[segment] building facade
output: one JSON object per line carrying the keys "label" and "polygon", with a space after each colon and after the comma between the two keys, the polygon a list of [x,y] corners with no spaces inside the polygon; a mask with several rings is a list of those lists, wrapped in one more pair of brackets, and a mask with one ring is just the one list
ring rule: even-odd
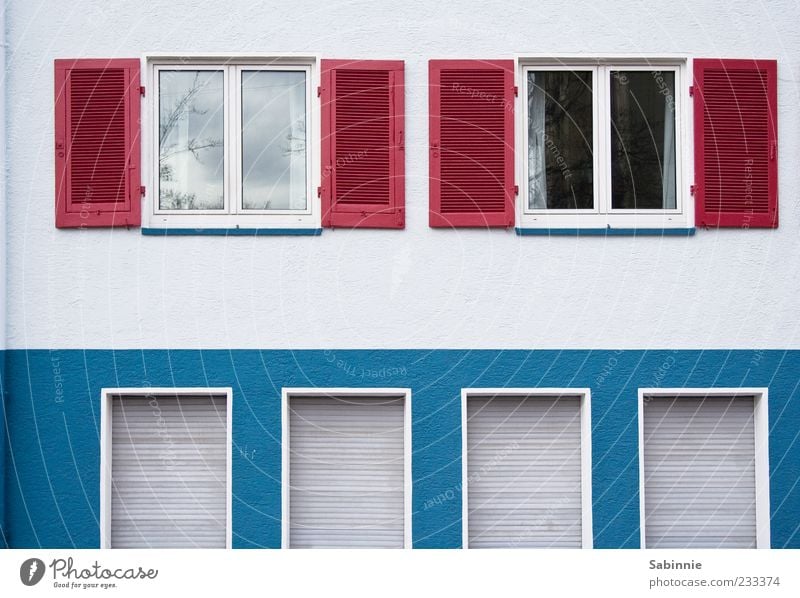
{"label": "building facade", "polygon": [[253,2],[81,2],[67,6],[12,2],[5,8],[3,306],[0,544],[10,547],[384,547],[431,548],[532,547],[800,547],[800,354],[797,322],[798,258],[798,73],[797,8],[789,2],[651,6],[622,2],[516,5],[489,0],[476,6],[413,0],[389,9],[368,3],[253,6]]}

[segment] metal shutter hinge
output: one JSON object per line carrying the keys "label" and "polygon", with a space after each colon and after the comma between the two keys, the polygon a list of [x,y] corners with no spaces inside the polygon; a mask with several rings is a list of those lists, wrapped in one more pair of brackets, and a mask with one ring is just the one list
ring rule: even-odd
{"label": "metal shutter hinge", "polygon": [[695,185],[690,185],[690,195],[694,196],[695,194]]}
{"label": "metal shutter hinge", "polygon": [[695,88],[694,86],[690,86],[689,89],[689,93],[690,97],[692,97],[694,96],[694,92]]}
{"label": "metal shutter hinge", "polygon": [[318,186],[317,191],[317,196],[320,197],[322,196],[322,187],[320,186]]}
{"label": "metal shutter hinge", "polygon": [[518,86],[514,86],[513,88],[513,92],[515,97],[518,96]]}
{"label": "metal shutter hinge", "polygon": [[139,189],[140,189],[140,194],[143,198],[145,196],[146,192],[146,186],[142,185]]}
{"label": "metal shutter hinge", "polygon": [[146,90],[145,86],[141,86],[139,87],[140,95],[144,97],[146,94]]}
{"label": "metal shutter hinge", "polygon": [[518,185],[514,185],[514,192],[515,196],[518,196],[519,194],[519,187]]}
{"label": "metal shutter hinge", "polygon": [[319,86],[317,88],[317,97],[320,97],[322,93],[322,88],[323,87]]}

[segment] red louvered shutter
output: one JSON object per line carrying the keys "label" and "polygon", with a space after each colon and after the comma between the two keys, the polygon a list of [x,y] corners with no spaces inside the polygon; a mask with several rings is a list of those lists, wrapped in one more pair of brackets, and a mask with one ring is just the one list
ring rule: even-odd
{"label": "red louvered shutter", "polygon": [[430,227],[509,227],[514,225],[515,182],[514,177],[514,73],[512,60],[431,60],[429,64],[430,137]]}
{"label": "red louvered shutter", "polygon": [[404,228],[404,61],[374,61],[322,60],[322,101],[322,225],[326,227]]}
{"label": "red louvered shutter", "polygon": [[698,59],[694,63],[694,109],[696,226],[703,227],[774,228],[778,226],[777,115],[777,63],[770,60]]}
{"label": "red louvered shutter", "polygon": [[60,228],[139,226],[141,220],[140,131],[140,106],[139,59],[60,59],[55,61],[55,155],[56,177],[56,226]]}

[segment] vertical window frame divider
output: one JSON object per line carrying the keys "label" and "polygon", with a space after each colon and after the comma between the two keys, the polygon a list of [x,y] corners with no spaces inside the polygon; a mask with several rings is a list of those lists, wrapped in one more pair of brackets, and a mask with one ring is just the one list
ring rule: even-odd
{"label": "vertical window frame divider", "polygon": [[412,460],[413,454],[412,421],[412,393],[410,388],[390,387],[351,388],[345,387],[282,387],[281,393],[281,549],[290,549],[290,445],[289,402],[292,396],[309,397],[335,397],[343,395],[381,398],[403,396],[403,401],[404,501],[404,549],[413,549],[413,481]]}
{"label": "vertical window frame divider", "polygon": [[770,549],[771,543],[770,516],[769,426],[768,415],[768,387],[677,387],[673,388],[638,388],[638,437],[640,549],[646,549],[645,510],[644,425],[644,397],[669,397],[688,398],[721,396],[742,397],[753,397],[754,403],[755,484],[756,488],[756,549]]}
{"label": "vertical window frame divider", "polygon": [[100,388],[100,490],[99,527],[100,539],[99,548],[104,549],[114,548],[111,546],[112,452],[112,402],[114,396],[125,395],[145,397],[163,395],[167,396],[194,395],[216,395],[225,396],[226,400],[227,435],[226,442],[226,549],[230,550],[232,546],[232,409],[233,391],[231,387],[121,387],[117,388]]}
{"label": "vertical window frame divider", "polygon": [[462,549],[469,549],[469,534],[468,517],[469,513],[468,496],[468,444],[467,437],[468,419],[467,401],[473,397],[499,396],[503,395],[512,396],[539,396],[548,397],[557,396],[580,397],[581,423],[581,519],[582,549],[593,549],[592,474],[592,443],[591,392],[591,388],[554,388],[522,387],[520,388],[461,388],[461,445],[462,476],[461,483],[462,511]]}

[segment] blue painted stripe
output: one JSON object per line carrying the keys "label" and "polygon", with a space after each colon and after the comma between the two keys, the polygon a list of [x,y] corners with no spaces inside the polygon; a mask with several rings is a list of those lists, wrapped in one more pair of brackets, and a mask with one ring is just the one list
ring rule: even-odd
{"label": "blue painted stripe", "polygon": [[797,482],[800,459],[800,389],[797,382],[800,365],[800,350],[426,350],[329,350],[84,350],[80,349],[6,350],[5,409],[8,448],[5,465],[5,521],[8,543],[14,548],[90,548],[99,546],[100,394],[103,387],[232,387],[232,422],[233,546],[238,548],[281,547],[281,389],[285,387],[396,387],[412,389],[413,544],[417,548],[456,548],[461,546],[462,489],[461,388],[574,387],[591,389],[593,526],[595,548],[638,548],[639,542],[638,388],[643,387],[768,387],[771,538],[773,548],[800,548],[800,486]]}
{"label": "blue painted stripe", "polygon": [[517,235],[524,236],[693,236],[695,233],[695,228],[579,228],[523,228],[517,227],[516,230]]}
{"label": "blue painted stripe", "polygon": [[202,228],[141,228],[142,235],[153,236],[287,236],[319,236],[322,232],[322,228]]}

